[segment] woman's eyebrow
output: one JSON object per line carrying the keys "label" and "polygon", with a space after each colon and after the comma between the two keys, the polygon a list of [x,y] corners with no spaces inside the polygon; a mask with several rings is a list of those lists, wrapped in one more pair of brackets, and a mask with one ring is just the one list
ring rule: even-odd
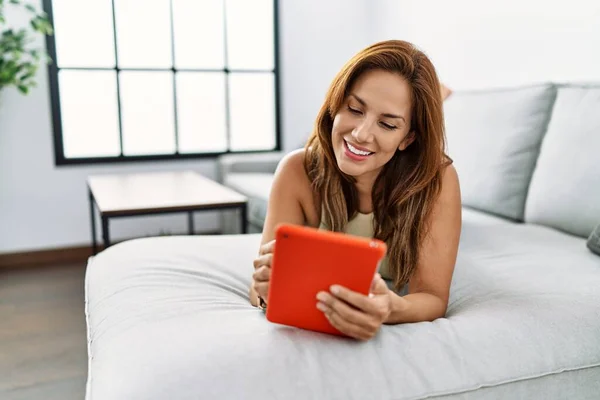
{"label": "woman's eyebrow", "polygon": [[[401,119],[402,120],[406,123],[406,121],[404,117],[403,116],[387,113],[383,113],[382,116],[389,118]],[[366,102],[355,94],[352,93],[348,95],[351,96],[357,100],[361,105],[367,107]]]}

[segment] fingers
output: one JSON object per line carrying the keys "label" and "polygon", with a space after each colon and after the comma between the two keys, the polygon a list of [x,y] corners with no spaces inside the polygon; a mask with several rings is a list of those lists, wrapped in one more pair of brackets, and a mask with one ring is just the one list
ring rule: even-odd
{"label": "fingers", "polygon": [[255,259],[253,263],[255,269],[257,269],[261,267],[262,266],[266,266],[270,267],[272,262],[273,254],[271,253],[267,253],[269,254],[262,255]]}
{"label": "fingers", "polygon": [[360,310],[354,308],[348,304],[324,292],[320,292],[317,296],[318,301],[317,308],[322,311],[335,328],[348,335],[361,340],[365,340],[374,337],[382,323],[376,318]]}
{"label": "fingers", "polygon": [[350,323],[342,318],[339,314],[334,312],[330,313],[325,313],[325,315],[332,326],[344,334],[353,338],[364,341],[368,340],[372,338],[376,332],[371,332],[362,328],[359,326]]}
{"label": "fingers", "polygon": [[254,260],[253,265],[255,269],[253,277],[252,289],[266,302],[268,298],[268,293],[271,270],[270,266],[272,262],[274,246],[275,246],[275,240],[273,240],[260,247],[259,252],[259,256]]}
{"label": "fingers", "polygon": [[253,288],[256,293],[266,302],[268,301],[268,293],[269,283],[267,280],[266,282],[260,281],[254,281],[253,284]]}
{"label": "fingers", "polygon": [[254,260],[253,264],[255,269],[257,269],[264,265],[271,266],[273,255],[274,248],[275,244],[275,240],[273,240],[260,247],[259,256]]}
{"label": "fingers", "polygon": [[255,271],[252,276],[255,281],[260,282],[268,282],[270,279],[271,272],[271,268],[267,266],[264,265],[255,270]]}
{"label": "fingers", "polygon": [[380,276],[380,274],[378,273],[376,273],[371,283],[370,292],[371,292],[375,289],[377,282],[377,281]]}
{"label": "fingers", "polygon": [[264,255],[269,253],[273,253],[275,245],[275,240],[271,240],[273,241],[268,242],[260,247],[259,254],[260,255]]}
{"label": "fingers", "polygon": [[383,279],[378,273],[377,275],[373,282],[371,290],[371,293],[376,294],[386,294],[389,290],[389,289],[386,283]]}
{"label": "fingers", "polygon": [[390,311],[389,289],[381,276],[377,275],[373,281],[371,294],[367,296],[338,285],[333,285],[330,292],[322,291],[317,294],[318,303],[317,308],[323,312],[333,326],[341,332],[349,336],[362,340],[366,340],[375,336],[388,316]]}
{"label": "fingers", "polygon": [[364,326],[366,328],[370,327],[371,323],[369,317],[365,313],[353,308],[349,305],[342,301],[340,301],[334,297],[325,293],[326,292],[321,292],[317,295],[317,299],[321,302],[328,308],[338,314],[344,319],[353,324]]}
{"label": "fingers", "polygon": [[261,297],[266,301],[267,301],[269,285],[271,270],[268,266],[260,266],[253,274],[253,288],[258,294]]}
{"label": "fingers", "polygon": [[[377,314],[377,308],[373,301],[368,297],[359,293],[353,291],[341,286],[337,285],[333,285],[331,288],[331,292],[334,296],[329,295],[334,302],[336,297],[337,298],[368,314]],[[327,294],[328,296],[327,292],[321,292]]]}
{"label": "fingers", "polygon": [[371,283],[370,292],[373,292],[378,283],[379,279],[381,279],[381,275],[378,273],[376,273]]}

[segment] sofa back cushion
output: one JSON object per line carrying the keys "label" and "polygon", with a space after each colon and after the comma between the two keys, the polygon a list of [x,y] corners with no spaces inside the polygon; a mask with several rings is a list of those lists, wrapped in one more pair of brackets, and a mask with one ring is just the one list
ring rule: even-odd
{"label": "sofa back cushion", "polygon": [[542,138],[546,130],[556,93],[556,86],[548,84],[516,88],[479,91],[454,92],[444,103],[445,122],[449,156],[453,159],[460,179],[463,205],[497,215],[516,220],[523,220],[526,195]]}
{"label": "sofa back cushion", "polygon": [[542,143],[536,167],[533,174],[526,204],[525,221],[548,226],[582,237],[588,237],[600,219],[600,85],[562,85],[558,87],[557,96],[547,133]]}

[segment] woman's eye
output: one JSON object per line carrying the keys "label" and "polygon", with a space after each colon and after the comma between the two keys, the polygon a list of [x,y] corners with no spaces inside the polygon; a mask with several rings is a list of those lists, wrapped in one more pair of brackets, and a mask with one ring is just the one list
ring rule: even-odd
{"label": "woman's eye", "polygon": [[348,108],[350,112],[358,115],[362,114],[362,112],[361,111],[350,106],[348,106]]}
{"label": "woman's eye", "polygon": [[392,130],[396,129],[396,126],[391,125],[383,122],[380,123],[385,129]]}

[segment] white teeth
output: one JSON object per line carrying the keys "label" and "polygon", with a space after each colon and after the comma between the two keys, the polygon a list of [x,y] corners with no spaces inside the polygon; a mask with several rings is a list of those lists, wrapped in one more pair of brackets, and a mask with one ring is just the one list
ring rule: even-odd
{"label": "white teeth", "polygon": [[357,155],[366,156],[372,154],[372,152],[368,152],[359,150],[357,149],[349,143],[347,141],[346,143],[348,147],[351,152]]}

